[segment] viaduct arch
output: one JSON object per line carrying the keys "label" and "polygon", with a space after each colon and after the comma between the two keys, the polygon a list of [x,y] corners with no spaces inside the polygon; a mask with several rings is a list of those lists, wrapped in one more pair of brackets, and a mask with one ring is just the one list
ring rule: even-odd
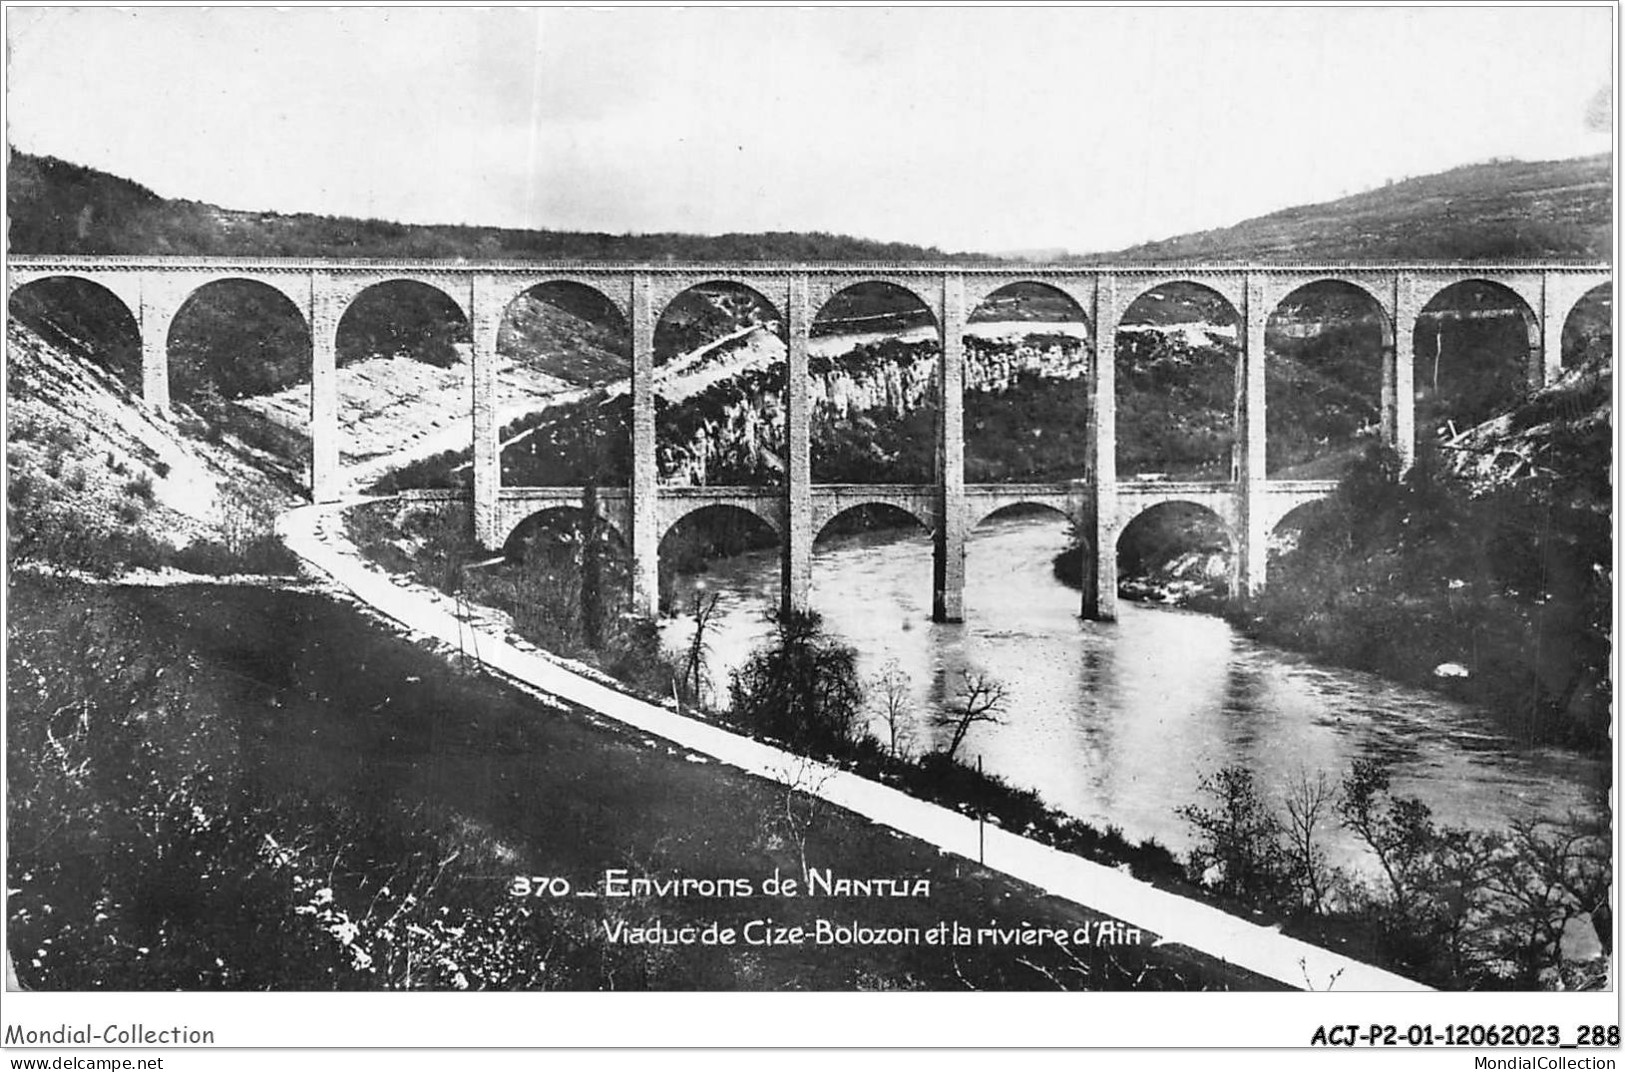
{"label": "viaduct arch", "polygon": [[[1237,532],[1237,595],[1246,600],[1264,586],[1268,533],[1288,511],[1329,493],[1327,483],[1267,480],[1265,466],[1265,330],[1271,312],[1296,289],[1321,280],[1346,283],[1369,294],[1389,324],[1382,370],[1382,436],[1406,462],[1415,457],[1414,336],[1419,312],[1434,296],[1459,281],[1483,281],[1514,293],[1529,310],[1532,341],[1527,382],[1537,387],[1561,373],[1563,327],[1585,294],[1612,281],[1612,267],[1603,264],[1201,265],[1054,267],[931,265],[628,265],[295,259],[35,256],[10,259],[9,287],[66,275],[98,283],[120,300],[141,328],[143,400],[158,411],[170,405],[165,339],[175,314],[196,289],[220,279],[247,279],[277,289],[301,311],[312,332],[311,496],[320,503],[342,495],[335,350],[337,324],[354,298],[375,284],[408,279],[440,290],[468,319],[474,356],[470,405],[475,533],[484,545],[497,548],[524,517],[551,506],[580,506],[579,489],[502,488],[495,400],[496,340],[505,309],[523,293],[548,283],[572,283],[597,291],[624,316],[632,335],[632,479],[628,488],[600,491],[601,510],[632,547],[634,606],[652,613],[657,606],[659,539],[681,516],[703,505],[738,505],[773,525],[781,538],[785,606],[806,606],[810,594],[812,542],[822,523],[849,506],[876,501],[900,507],[924,522],[934,538],[933,614],[938,620],[961,620],[966,535],[977,519],[1019,501],[1052,506],[1093,526],[1092,547],[1110,549],[1129,520],[1162,501],[1193,501],[1212,509]],[[782,314],[787,351],[785,488],[743,488],[659,488],[655,463],[654,328],[667,305],[692,286],[730,282],[754,291]],[[934,317],[940,336],[938,479],[928,486],[814,486],[811,479],[808,341],[814,314],[849,286],[887,282],[914,295]],[[967,486],[964,480],[963,387],[966,313],[996,291],[1014,284],[1036,284],[1062,292],[1079,305],[1095,343],[1084,422],[1092,431],[1085,480],[1043,486]],[[1176,281],[1215,290],[1236,308],[1241,361],[1235,479],[1209,484],[1117,480],[1114,336],[1123,315],[1140,295]],[[1097,552],[1084,580],[1083,612],[1108,621],[1116,616],[1116,555]]]}

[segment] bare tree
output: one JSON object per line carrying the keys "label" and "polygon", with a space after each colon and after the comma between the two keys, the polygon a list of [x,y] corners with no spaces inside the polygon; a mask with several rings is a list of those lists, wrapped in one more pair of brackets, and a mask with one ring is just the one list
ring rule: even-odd
{"label": "bare tree", "polygon": [[1306,771],[1300,770],[1294,783],[1288,788],[1285,803],[1287,818],[1283,826],[1285,837],[1283,852],[1290,877],[1298,892],[1304,906],[1317,915],[1324,912],[1337,875],[1328,862],[1319,833],[1322,822],[1329,818],[1336,800],[1336,788],[1321,770],[1312,781]]}
{"label": "bare tree", "polygon": [[871,682],[870,693],[874,700],[878,721],[885,727],[888,752],[893,758],[907,754],[911,746],[912,732],[907,719],[911,711],[911,680],[896,659],[887,662]]}
{"label": "bare tree", "polygon": [[986,672],[960,670],[962,682],[960,690],[951,707],[935,716],[932,722],[939,727],[951,728],[952,734],[948,747],[944,750],[947,758],[952,759],[972,726],[981,723],[1002,724],[1001,714],[1007,704],[1008,692],[1004,684]]}
{"label": "bare tree", "polygon": [[834,771],[803,757],[796,757],[795,767],[778,770],[777,777],[784,790],[773,808],[762,817],[762,829],[767,838],[769,848],[786,845],[794,849],[801,872],[802,882],[806,882],[810,873],[808,850],[809,842],[822,827],[832,807],[822,794]]}
{"label": "bare tree", "polygon": [[584,640],[588,647],[599,650],[603,645],[604,606],[603,585],[603,527],[598,511],[598,491],[596,479],[590,476],[584,489],[578,532],[580,553],[580,613]]}
{"label": "bare tree", "polygon": [[682,685],[690,704],[702,706],[711,685],[707,663],[709,652],[706,636],[720,599],[720,594],[696,591],[693,596],[694,632],[690,641],[684,663]]}

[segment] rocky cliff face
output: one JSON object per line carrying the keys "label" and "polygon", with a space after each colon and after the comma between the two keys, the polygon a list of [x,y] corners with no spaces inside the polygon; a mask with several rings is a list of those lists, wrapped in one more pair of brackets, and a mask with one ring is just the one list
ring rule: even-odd
{"label": "rocky cliff face", "polygon": [[[715,362],[704,363],[707,383],[696,391],[691,383],[661,393],[673,403],[660,414],[660,468],[663,482],[682,485],[778,483],[784,471],[784,411],[781,391],[785,370],[784,344],[774,335],[757,330],[750,345],[735,346],[736,361],[725,368]],[[933,401],[940,349],[935,341],[887,339],[861,344],[835,356],[809,358],[810,398],[814,427],[855,422],[898,422]],[[1046,331],[1013,330],[967,337],[965,381],[967,392],[1004,393],[1021,378],[1076,379],[1087,371],[1087,347],[1076,336]]]}

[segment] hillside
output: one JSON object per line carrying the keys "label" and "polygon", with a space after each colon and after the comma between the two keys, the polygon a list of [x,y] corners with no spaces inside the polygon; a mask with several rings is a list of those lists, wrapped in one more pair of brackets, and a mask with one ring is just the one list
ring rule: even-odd
{"label": "hillside", "polygon": [[207,573],[280,568],[286,559],[268,535],[272,516],[295,499],[293,487],[265,474],[275,468],[251,448],[181,412],[174,420],[153,414],[93,356],[68,340],[48,341],[14,319],[7,330],[6,450],[8,477],[7,549],[9,562],[109,574],[128,566],[171,567]]}
{"label": "hillside", "polygon": [[1612,258],[1612,155],[1604,154],[1585,158],[1540,162],[1502,161],[1472,165],[1411,179],[1325,203],[1289,208],[1227,227],[1150,242],[1114,252],[1067,258],[1076,263],[1135,263],[1171,261],[1286,260],[1298,262],[1545,259],[1599,261]]}
{"label": "hillside", "polygon": [[1389,459],[1371,457],[1348,474],[1327,506],[1309,516],[1295,546],[1272,562],[1270,583],[1248,627],[1262,638],[1404,681],[1429,682],[1510,716],[1509,728],[1528,739],[1605,747],[1609,733],[1612,584],[1612,347],[1610,338],[1554,383],[1446,442],[1425,446],[1412,470],[1402,475]]}
{"label": "hillside", "polygon": [[843,235],[780,232],[710,236],[671,233],[623,235],[448,225],[412,225],[330,216],[235,210],[193,201],[166,199],[129,180],[56,159],[11,151],[7,193],[11,254],[216,255],[295,257],[533,259],[635,262],[678,261],[973,261],[991,259],[905,244],[875,242]]}
{"label": "hillside", "polygon": [[1258,260],[1495,260],[1525,258],[1605,260],[1612,256],[1612,155],[1543,162],[1496,161],[1405,180],[1322,204],[1291,207],[1223,228],[1162,239],[1111,252],[1068,255],[1053,247],[995,254],[947,253],[932,247],[876,242],[842,235],[777,232],[712,236],[673,234],[619,235],[464,226],[405,225],[386,221],[239,210],[161,196],[129,180],[64,161],[12,151],[7,192],[11,253],[301,256],[659,261],[663,260],[985,262],[1014,259],[1078,263]]}

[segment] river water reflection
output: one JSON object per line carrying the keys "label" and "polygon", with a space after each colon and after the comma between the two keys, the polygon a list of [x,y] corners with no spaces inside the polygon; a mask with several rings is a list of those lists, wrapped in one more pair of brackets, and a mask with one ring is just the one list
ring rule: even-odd
{"label": "river water reflection", "polygon": [[[1588,789],[1607,783],[1607,763],[1558,749],[1526,749],[1513,744],[1481,711],[1365,674],[1321,666],[1293,654],[1251,642],[1213,616],[1122,603],[1116,624],[1081,621],[1078,594],[1054,580],[1050,560],[1066,543],[1066,525],[1056,516],[986,521],[968,540],[964,624],[941,625],[930,622],[932,548],[925,534],[871,533],[819,543],[813,566],[813,603],[832,630],[857,648],[866,678],[894,659],[911,681],[915,746],[924,750],[946,742],[947,733],[927,720],[958,688],[961,670],[984,671],[1008,685],[1009,705],[1002,724],[974,726],[961,750],[964,760],[1039,792],[1051,805],[1098,824],[1115,824],[1133,839],[1152,837],[1182,852],[1192,843],[1177,806],[1197,800],[1200,776],[1228,764],[1245,764],[1276,800],[1301,773],[1337,780],[1359,756],[1382,755],[1393,761],[1395,791],[1423,798],[1442,822],[1490,829],[1529,812],[1557,816],[1587,805]],[[769,550],[716,561],[704,575],[683,579],[722,596],[709,645],[711,674],[724,701],[727,677],[771,631],[763,612],[778,600],[777,552]],[[1331,822],[1324,830],[1334,863],[1352,863],[1360,852]],[[664,627],[667,645],[680,648],[692,634],[692,621],[677,618]]]}

